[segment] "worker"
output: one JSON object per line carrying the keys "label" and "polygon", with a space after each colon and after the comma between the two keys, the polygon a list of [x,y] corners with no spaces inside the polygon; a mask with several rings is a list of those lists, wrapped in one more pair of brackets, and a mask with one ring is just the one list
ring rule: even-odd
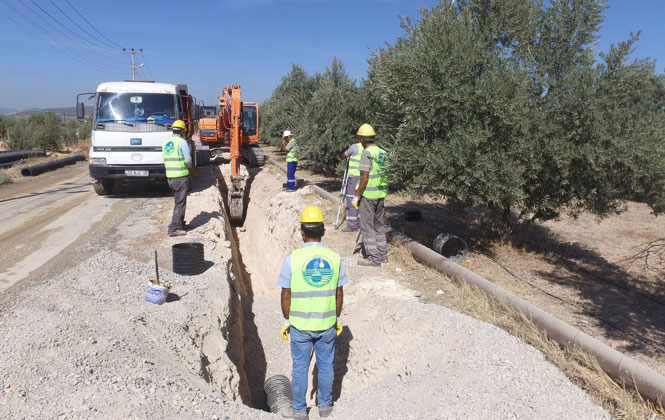
{"label": "worker", "polygon": [[359,183],[351,204],[360,211],[360,220],[359,224],[367,259],[358,261],[358,265],[369,266],[377,266],[388,262],[386,234],[388,228],[385,218],[384,200],[388,193],[388,182],[384,172],[387,160],[387,152],[374,144],[375,133],[373,127],[368,124],[362,124],[357,133],[358,139],[364,148],[360,159],[359,168],[361,175]]}
{"label": "worker", "polygon": [[164,162],[168,184],[171,190],[174,194],[174,208],[171,222],[168,227],[168,235],[172,237],[186,235],[185,230],[186,226],[184,221],[185,215],[187,196],[189,189],[189,169],[192,165],[191,151],[187,142],[182,136],[186,131],[186,124],[181,120],[176,120],[172,125],[173,135],[163,143],[162,148]]}
{"label": "worker", "polygon": [[314,348],[318,370],[318,411],[320,417],[326,417],[332,413],[332,387],[334,376],[333,364],[335,351],[335,337],[341,334],[343,328],[340,319],[343,302],[343,287],[348,281],[339,254],[322,245],[321,239],[325,233],[323,213],[319,207],[311,205],[304,209],[300,217],[301,233],[304,243],[301,248],[295,250],[285,258],[278,279],[278,285],[282,287],[281,302],[284,324],[281,330],[281,338],[287,340],[290,332],[291,342],[293,408],[282,415],[286,418],[307,419],[306,396],[311,349]]}
{"label": "worker", "polygon": [[295,139],[290,131],[287,130],[283,132],[282,143],[283,150],[287,151],[287,155],[286,159],[287,165],[287,182],[285,188],[287,192],[291,192],[296,191],[296,184],[295,173],[298,162],[297,151],[297,144]]}
{"label": "worker", "polygon": [[364,149],[363,145],[358,140],[342,153],[342,157],[349,160],[348,164],[347,179],[347,183],[345,192],[346,210],[346,218],[347,226],[341,231],[350,232],[359,230],[358,210],[352,204],[352,203],[356,188],[360,179],[359,165],[361,156]]}

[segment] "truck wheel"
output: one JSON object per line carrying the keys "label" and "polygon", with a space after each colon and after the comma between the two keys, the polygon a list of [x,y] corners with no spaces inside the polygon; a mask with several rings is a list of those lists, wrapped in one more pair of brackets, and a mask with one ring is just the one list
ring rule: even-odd
{"label": "truck wheel", "polygon": [[98,180],[93,183],[94,190],[98,195],[103,196],[112,194],[114,189],[114,181],[111,179],[105,179],[101,180]]}

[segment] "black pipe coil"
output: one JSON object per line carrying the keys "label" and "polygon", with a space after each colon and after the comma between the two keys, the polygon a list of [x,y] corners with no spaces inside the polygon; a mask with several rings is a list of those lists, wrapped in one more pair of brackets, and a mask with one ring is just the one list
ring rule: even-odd
{"label": "black pipe coil", "polygon": [[201,243],[179,243],[172,246],[172,250],[173,272],[182,275],[195,275],[203,273],[205,270],[204,255],[204,245]]}
{"label": "black pipe coil", "polygon": [[35,176],[45,172],[63,167],[67,165],[73,164],[79,161],[85,161],[86,159],[84,155],[77,155],[45,163],[24,168],[21,171],[21,175],[25,177],[31,176]]}
{"label": "black pipe coil", "polygon": [[19,151],[12,151],[0,152],[0,163],[5,163],[19,160],[24,159],[31,157],[42,157],[46,156],[46,153],[42,151],[23,150]]}

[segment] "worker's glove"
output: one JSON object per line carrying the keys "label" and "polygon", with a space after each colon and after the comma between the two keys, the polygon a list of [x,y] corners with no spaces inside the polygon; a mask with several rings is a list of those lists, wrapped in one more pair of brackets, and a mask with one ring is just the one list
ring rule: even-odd
{"label": "worker's glove", "polygon": [[290,324],[289,320],[285,319],[284,322],[283,326],[281,329],[281,338],[284,340],[288,340],[288,336],[290,331]]}
{"label": "worker's glove", "polygon": [[336,323],[336,336],[338,336],[342,333],[343,329],[343,326],[339,320]]}
{"label": "worker's glove", "polygon": [[358,196],[354,196],[354,197],[351,204],[357,211],[359,208],[359,204],[360,197]]}

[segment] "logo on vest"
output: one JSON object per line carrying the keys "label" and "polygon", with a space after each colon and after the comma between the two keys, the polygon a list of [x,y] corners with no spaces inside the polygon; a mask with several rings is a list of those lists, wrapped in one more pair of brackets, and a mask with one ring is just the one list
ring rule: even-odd
{"label": "logo on vest", "polygon": [[387,160],[387,157],[385,153],[381,152],[382,153],[379,153],[376,159],[376,161],[380,168],[383,168]]}
{"label": "logo on vest", "polygon": [[174,142],[172,141],[170,141],[165,144],[164,149],[165,153],[170,155],[171,154],[174,152]]}
{"label": "logo on vest", "polygon": [[323,287],[330,283],[333,277],[333,270],[331,264],[322,257],[316,256],[308,260],[303,269],[303,277],[306,283],[311,286],[317,288]]}

